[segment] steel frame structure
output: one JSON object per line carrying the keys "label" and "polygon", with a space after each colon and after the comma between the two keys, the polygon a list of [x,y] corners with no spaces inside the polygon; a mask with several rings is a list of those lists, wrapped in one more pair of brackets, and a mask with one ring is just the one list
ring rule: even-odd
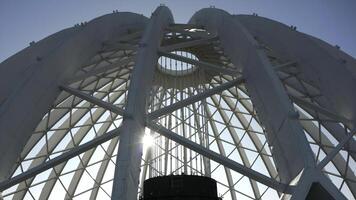
{"label": "steel frame structure", "polygon": [[[57,188],[61,189],[65,199],[85,198],[137,199],[140,194],[143,180],[154,176],[183,173],[210,176],[218,180],[220,194],[227,199],[305,199],[313,183],[318,183],[335,199],[356,198],[356,154],[355,131],[356,95],[352,92],[356,81],[356,63],[355,59],[324,42],[274,21],[253,15],[232,15],[222,10],[211,8],[199,10],[187,24],[175,24],[170,9],[160,5],[149,18],[137,14],[116,12],[59,32],[29,47],[0,64],[0,153],[0,189],[4,199],[47,199],[59,194]],[[197,70],[182,77],[157,71],[157,61],[160,56],[173,60],[172,69],[182,63],[198,66]],[[146,129],[150,129],[149,134],[154,137],[155,146],[144,150],[142,139]],[[173,53],[177,49],[195,54],[200,60],[196,60]]]}

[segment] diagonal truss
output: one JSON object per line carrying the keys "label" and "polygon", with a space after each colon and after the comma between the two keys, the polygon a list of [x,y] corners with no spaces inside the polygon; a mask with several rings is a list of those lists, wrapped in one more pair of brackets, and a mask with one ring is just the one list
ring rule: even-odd
{"label": "diagonal truss", "polygon": [[191,96],[183,100],[173,104],[160,109],[148,114],[148,118],[152,119],[159,118],[159,117],[170,113],[178,109],[198,101],[200,101],[208,97],[223,91],[227,89],[235,86],[244,81],[242,78],[237,78],[237,79],[227,82],[219,86],[206,90],[203,92],[199,94]]}
{"label": "diagonal truss", "polygon": [[[218,154],[214,152],[199,146],[186,139],[182,137],[177,135],[171,131],[155,124],[150,121],[147,123],[148,127],[152,129],[166,137],[175,141],[195,151],[232,169],[238,172],[254,179],[279,191],[284,192],[291,192],[288,188],[288,186],[282,184],[264,175],[254,171],[227,158],[225,158]],[[115,130],[98,137],[82,146],[78,147],[72,151],[62,155],[56,159],[49,162],[50,163],[45,163],[32,170],[27,173],[24,173],[22,177],[16,178],[10,182],[3,186],[5,188],[10,186],[37,174],[50,168],[57,164],[77,155],[101,143],[103,143],[113,138],[114,137],[118,136],[119,129],[115,129]],[[71,88],[67,86],[62,86],[61,88],[66,91],[87,101],[102,107],[123,116],[123,111],[117,107],[113,105],[91,96],[84,93],[78,90]],[[198,96],[201,98],[210,96],[216,93],[209,90],[205,92]],[[219,91],[229,88],[224,85],[221,89],[218,85],[217,87]],[[227,85],[235,85],[237,81],[233,81]],[[191,100],[190,103],[194,103]]]}

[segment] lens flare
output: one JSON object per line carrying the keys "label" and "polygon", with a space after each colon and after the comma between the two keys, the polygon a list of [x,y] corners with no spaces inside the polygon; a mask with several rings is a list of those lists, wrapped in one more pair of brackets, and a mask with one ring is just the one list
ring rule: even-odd
{"label": "lens flare", "polygon": [[150,134],[145,134],[142,140],[144,148],[148,148],[152,146],[153,146],[154,142],[154,140],[153,136],[149,135]]}

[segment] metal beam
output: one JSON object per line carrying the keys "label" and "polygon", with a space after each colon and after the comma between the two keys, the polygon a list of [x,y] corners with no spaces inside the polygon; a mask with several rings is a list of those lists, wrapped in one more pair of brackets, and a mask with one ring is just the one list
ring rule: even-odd
{"label": "metal beam", "polygon": [[[158,133],[174,141],[211,159],[231,169],[249,177],[255,180],[280,191],[287,192],[291,192],[290,186],[280,183],[268,177],[253,170],[222,156],[195,143],[183,137],[178,135],[171,131],[161,126],[157,125],[153,122],[149,120],[147,123],[147,127],[153,129]],[[192,100],[202,98],[203,99],[213,94],[233,86],[244,81],[240,78],[223,84],[207,91],[203,93],[193,96],[167,107],[166,106],[167,110],[173,110],[171,112],[178,109],[182,106],[188,105],[197,101]],[[111,104],[105,105],[107,103],[99,99],[95,99],[92,103],[99,105],[114,112],[118,108]],[[80,97],[84,97],[83,96],[82,92],[69,88],[69,90]],[[152,114],[158,111],[162,112],[164,108],[163,108],[154,112],[149,115],[151,120],[158,115]],[[92,101],[91,98],[95,98],[90,96],[88,100]],[[184,104],[179,106],[178,104]]]}
{"label": "metal beam", "polygon": [[289,66],[294,66],[298,63],[294,61],[289,61],[291,62],[282,63],[284,64],[277,65],[273,67],[275,70],[280,70],[284,68],[291,67]]}
{"label": "metal beam", "polygon": [[[231,137],[239,155],[242,161],[242,164],[247,167],[250,168],[253,166],[250,162],[246,153],[245,149],[239,147],[243,144],[240,143],[244,136],[245,137],[250,137],[251,140],[254,145],[255,143],[250,135],[250,126],[243,128],[247,131],[243,134],[248,134],[248,136],[245,135],[240,138],[239,135],[234,128],[233,128],[229,125],[232,125],[230,118],[226,112],[222,109],[218,109],[218,113],[223,121],[222,122],[227,125],[226,126],[229,133]],[[249,179],[250,184],[256,199],[260,199],[261,195],[259,191],[258,186],[255,180]],[[223,100],[227,104],[225,100],[221,94],[222,99],[218,99],[214,96],[211,97],[212,102],[215,107],[218,108],[220,107],[220,104]],[[208,107],[205,107],[207,114],[208,112],[209,119],[213,118]],[[256,148],[257,151],[261,156],[262,159],[262,150]],[[214,126],[216,126],[214,121],[210,119],[210,123],[214,123]],[[237,110],[238,108],[234,109],[231,110]],[[219,140],[217,139],[217,144]],[[241,122],[240,120],[241,125],[243,125]]]}
{"label": "metal beam", "polygon": [[[204,140],[205,138],[203,137],[206,137],[202,131],[202,126],[200,125],[200,121],[198,117],[199,116],[196,112],[195,114],[194,112],[194,120],[197,126],[197,130],[201,146],[205,146],[205,144],[206,144]],[[209,165],[210,167],[210,160],[208,158],[204,157],[203,158],[203,159],[205,175],[206,176],[210,177],[210,170],[211,172]],[[192,104],[193,110],[195,112],[199,111],[197,109],[197,108],[194,103]],[[190,88],[189,90],[189,96],[191,93]],[[204,106],[205,107],[203,103],[201,105],[202,108]],[[210,147],[208,146],[210,145],[206,145],[206,148]],[[171,128],[169,127],[168,127],[169,129]]]}
{"label": "metal beam", "polygon": [[117,128],[92,140],[73,149],[53,159],[41,164],[26,171],[8,180],[4,181],[0,183],[0,191],[4,191],[4,190],[9,188],[36,175],[49,169],[76,156],[80,155],[80,154],[89,150],[115,137],[119,136],[120,132],[121,132],[121,128]]}
{"label": "metal beam", "polygon": [[217,37],[215,36],[209,36],[207,37],[202,39],[198,39],[189,41],[181,42],[174,44],[163,46],[160,49],[160,50],[165,52],[169,52],[180,49],[187,48],[203,44],[206,44],[211,42],[217,39]]}
{"label": "metal beam", "polygon": [[[212,119],[211,121],[212,115],[208,106],[204,105],[204,109],[208,118],[209,118],[209,121],[211,128],[212,133],[217,145],[218,149],[218,154],[222,157],[226,157],[226,154],[224,146],[219,138],[219,131],[217,127],[215,122]],[[226,166],[224,166],[224,171],[225,171],[228,184],[228,188],[230,189],[231,200],[236,200],[236,194],[234,191],[234,183],[230,169]],[[207,146],[209,146],[208,144]]]}
{"label": "metal beam", "polygon": [[330,178],[329,178],[321,171],[315,168],[306,168],[302,173],[297,185],[295,187],[290,199],[295,200],[306,199],[313,183],[317,183],[321,184],[324,189],[334,198],[332,199],[342,200],[346,200],[346,198],[333,183]]}
{"label": "metal beam", "polygon": [[[103,41],[111,42],[128,32],[128,29],[140,29],[145,27],[147,18],[133,13],[117,13],[114,15],[107,15],[91,21],[85,26],[78,28],[70,28],[56,33],[43,40],[36,42],[35,47],[28,48],[11,57],[7,62],[0,63],[0,82],[1,92],[0,99],[1,105],[0,110],[0,150],[1,154],[0,159],[0,180],[7,180],[11,175],[12,169],[16,164],[17,160],[43,117],[52,107],[55,100],[59,94],[58,84],[63,82],[74,74],[84,64],[91,58],[93,58],[103,47]],[[36,55],[31,60],[30,55]]]}
{"label": "metal beam", "polygon": [[278,191],[285,193],[291,193],[293,187],[286,184],[280,183],[273,179],[253,170],[242,165],[213,151],[209,150],[194,142],[177,134],[166,128],[162,126],[158,125],[151,121],[147,121],[147,127],[164,136],[202,155],[207,157],[212,160],[225,166],[239,173],[259,182],[265,185],[275,189]]}
{"label": "metal beam", "polygon": [[[209,90],[197,95],[189,97],[186,99],[167,107],[161,109],[154,112],[149,115],[150,119],[157,118],[165,113],[169,113],[182,107],[203,99],[207,97],[229,88],[239,84],[245,81],[241,78],[239,78],[228,82]],[[122,115],[124,111],[111,104],[91,96],[80,91],[66,86],[61,86],[64,90],[81,98],[95,104],[110,110],[114,112]],[[245,168],[256,173],[255,171],[248,168],[239,164],[241,166],[235,166],[230,169],[237,170],[242,170],[238,168],[240,167]],[[228,164],[231,168],[231,163],[223,161],[221,161],[223,165]],[[274,184],[279,186],[278,187],[282,188],[283,184],[277,182]],[[218,162],[220,160],[213,159],[208,155],[207,157],[213,160]],[[153,128],[149,125],[153,123],[148,123],[148,127]],[[261,181],[255,180],[265,184],[263,180]],[[199,147],[206,150],[208,149],[201,147]],[[191,150],[196,150],[197,146],[195,148]],[[196,152],[201,153],[199,150]],[[249,170],[248,173],[252,173]],[[169,138],[173,140],[170,136]],[[221,156],[217,154],[218,156],[221,157]],[[282,189],[285,190],[285,187]],[[206,156],[205,154],[201,154]],[[186,147],[190,148],[189,146]],[[225,159],[229,160],[228,158]],[[271,178],[266,177],[269,179]],[[284,185],[287,187],[289,186]]]}
{"label": "metal beam", "polygon": [[206,69],[216,72],[229,75],[235,75],[239,73],[237,70],[229,68],[225,68],[221,66],[214,64],[202,61],[196,60],[191,59],[186,57],[175,54],[162,51],[159,50],[158,53],[160,56],[164,56],[169,58],[181,61],[187,63],[197,66],[203,67]]}
{"label": "metal beam", "polygon": [[306,101],[298,97],[290,95],[291,100],[300,105],[303,107],[314,110],[327,117],[336,121],[341,122],[347,125],[353,124],[352,123],[352,121],[342,116],[336,114],[326,109],[312,103]]}
{"label": "metal beam", "polygon": [[78,75],[66,81],[68,83],[72,83],[77,81],[82,80],[91,76],[93,76],[102,73],[106,72],[109,70],[117,68],[117,69],[121,69],[123,65],[126,65],[133,61],[134,61],[134,56],[131,56],[127,58],[114,63],[110,64],[106,66],[91,70],[83,74]]}
{"label": "metal beam", "polygon": [[113,112],[122,116],[124,115],[124,110],[112,104],[99,99],[92,96],[81,91],[70,87],[65,85],[61,85],[60,88],[65,91],[82,99],[99,106],[109,110]]}
{"label": "metal beam", "polygon": [[342,141],[340,141],[338,145],[328,154],[327,155],[317,166],[317,169],[322,170],[337,154],[344,146],[354,135],[356,131],[354,128],[349,134],[344,137]]}
{"label": "metal beam", "polygon": [[191,96],[185,99],[160,109],[148,114],[148,118],[151,119],[155,119],[159,117],[170,113],[180,108],[191,104],[204,99],[210,96],[218,93],[231,87],[236,86],[244,82],[244,79],[240,77],[231,81],[222,84],[218,86],[211,89],[209,89],[203,92],[193,96]]}
{"label": "metal beam", "polygon": [[272,153],[277,168],[281,182],[288,184],[306,166],[310,166],[314,165],[314,160],[312,151],[303,132],[303,130],[298,121],[294,119],[295,115],[293,107],[283,85],[270,62],[264,50],[256,40],[253,34],[249,32],[245,24],[241,23],[225,11],[217,9],[207,9],[197,13],[191,18],[190,23],[201,25],[207,28],[207,30],[218,35],[220,41],[220,45],[224,50],[224,54],[230,58],[232,63],[238,70],[243,72],[244,77],[246,81],[245,85],[249,93],[250,98],[255,108],[259,115],[258,117],[260,121],[264,126],[266,130],[266,137],[273,149]]}
{"label": "metal beam", "polygon": [[154,12],[147,24],[140,41],[134,68],[131,75],[130,84],[128,92],[127,104],[125,110],[126,115],[124,117],[122,124],[122,132],[120,136],[120,141],[116,163],[112,194],[111,198],[114,200],[132,200],[137,199],[137,195],[140,178],[140,170],[142,151],[142,139],[144,132],[147,109],[147,104],[146,100],[149,95],[153,80],[158,58],[157,52],[164,34],[164,30],[169,24],[173,22],[173,17],[169,9],[164,6],[159,6]]}

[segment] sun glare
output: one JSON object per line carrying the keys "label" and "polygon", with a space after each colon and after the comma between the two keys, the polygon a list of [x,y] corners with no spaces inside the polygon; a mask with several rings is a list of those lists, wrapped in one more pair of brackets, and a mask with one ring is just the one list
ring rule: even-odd
{"label": "sun glare", "polygon": [[145,134],[142,140],[144,147],[144,148],[148,148],[152,146],[154,144],[154,140],[153,136],[149,135],[151,134],[146,133]]}

